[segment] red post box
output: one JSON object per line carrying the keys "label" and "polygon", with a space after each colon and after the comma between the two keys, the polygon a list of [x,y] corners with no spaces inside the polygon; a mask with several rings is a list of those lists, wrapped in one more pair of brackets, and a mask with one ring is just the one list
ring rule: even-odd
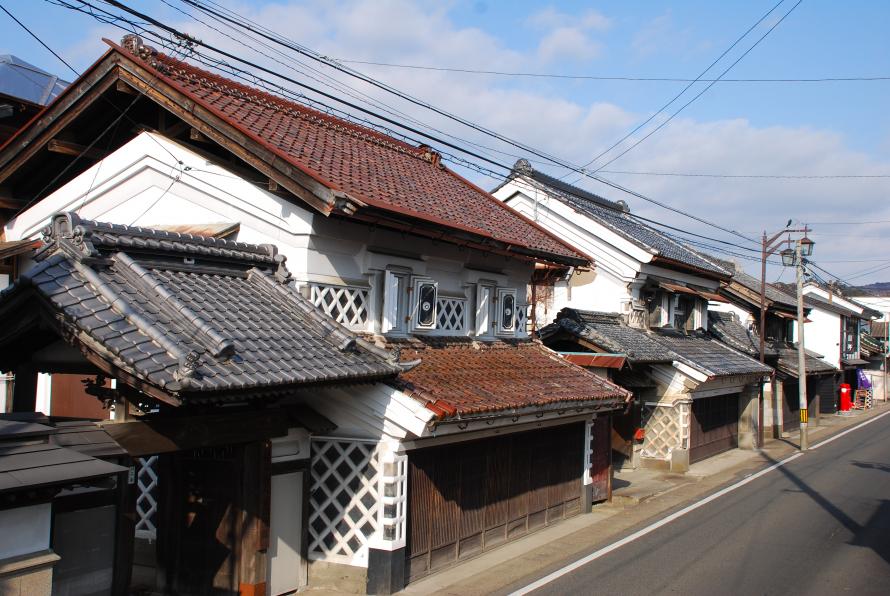
{"label": "red post box", "polygon": [[852,410],[852,393],[850,384],[845,383],[840,385],[840,411],[846,412]]}

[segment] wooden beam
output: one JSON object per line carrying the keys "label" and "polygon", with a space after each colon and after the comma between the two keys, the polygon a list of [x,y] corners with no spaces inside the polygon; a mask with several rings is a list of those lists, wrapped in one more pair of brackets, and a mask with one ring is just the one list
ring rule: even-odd
{"label": "wooden beam", "polygon": [[94,147],[92,148],[72,142],[64,141],[57,139],[52,139],[47,144],[47,150],[51,152],[75,157],[81,155],[89,159],[100,160],[105,157],[105,152]]}
{"label": "wooden beam", "polygon": [[115,85],[115,90],[121,93],[133,96],[137,95],[138,92],[132,87],[119,79]]}
{"label": "wooden beam", "polygon": [[63,96],[41,115],[40,119],[22,133],[0,153],[0,183],[19,170],[22,165],[40,151],[49,140],[57,136],[60,131],[81,114],[84,108],[106,91],[116,82],[116,77],[107,75],[117,67],[117,58],[112,53],[106,62],[97,65],[79,83],[76,90]]}
{"label": "wooden beam", "polygon": [[[185,122],[179,121],[173,124],[160,129],[161,134],[169,138],[175,138],[179,136],[187,130],[194,130]],[[163,108],[159,109],[163,113],[167,113]]]}
{"label": "wooden beam", "polygon": [[193,141],[204,143],[211,142],[208,138],[198,130],[192,127],[189,132],[189,139]]}
{"label": "wooden beam", "polygon": [[15,198],[10,190],[6,188],[0,187],[0,208],[7,209],[20,209],[27,203],[26,199]]}

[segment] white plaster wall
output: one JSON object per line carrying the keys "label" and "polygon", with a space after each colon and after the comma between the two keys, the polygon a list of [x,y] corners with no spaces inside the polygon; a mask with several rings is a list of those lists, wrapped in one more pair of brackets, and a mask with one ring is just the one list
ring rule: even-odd
{"label": "white plaster wall", "polygon": [[36,392],[35,409],[36,412],[41,412],[47,415],[51,415],[51,375],[46,373],[38,373]]}
{"label": "white plaster wall", "polygon": [[50,544],[51,510],[51,503],[1,510],[0,511],[0,561],[7,558],[36,552],[48,549]]}
{"label": "white plaster wall", "polygon": [[[639,298],[638,289],[650,274],[675,282],[692,284],[716,291],[720,285],[717,281],[652,263],[653,255],[651,251],[641,248],[597,221],[557,199],[551,198],[547,192],[524,180],[513,179],[494,192],[494,196],[546,228],[594,259],[594,269],[577,271],[566,284],[558,283],[554,289],[553,304],[545,311],[540,307],[537,313],[539,325],[550,323],[562,308],[567,307],[589,310],[626,313],[630,311],[632,301]],[[705,313],[703,327],[707,325]]]}
{"label": "white plaster wall", "polygon": [[[825,311],[818,308],[812,308],[808,317],[811,322],[805,324],[804,342],[806,349],[812,350],[821,355],[825,361],[840,368],[841,349],[840,342],[840,315]],[[794,341],[798,340],[798,325],[795,321],[794,328]]]}
{"label": "white plaster wall", "polygon": [[743,308],[733,303],[710,301],[708,304],[709,311],[734,313],[742,324],[746,326],[755,321],[755,315]]}
{"label": "white plaster wall", "polygon": [[488,272],[482,277],[495,280],[498,286],[515,289],[519,306],[524,304],[533,264],[348,221],[342,218],[326,217],[271,193],[264,188],[206,160],[188,148],[152,133],[143,133],[7,224],[7,239],[37,238],[55,212],[74,210],[87,219],[140,226],[227,223],[240,223],[237,241],[276,244],[298,283],[310,281],[320,283],[374,285],[376,273],[393,263],[408,267],[416,275],[427,275],[439,283],[439,293],[470,298],[468,267]]}
{"label": "white plaster wall", "polygon": [[865,296],[850,297],[857,302],[869,307],[882,313],[882,316],[876,321],[881,322],[886,322],[890,321],[890,297]]}
{"label": "white plaster wall", "polygon": [[860,306],[837,295],[829,292],[819,286],[807,284],[803,288],[803,292],[805,295],[810,294],[818,296],[850,310],[858,314],[862,314],[863,310]]}

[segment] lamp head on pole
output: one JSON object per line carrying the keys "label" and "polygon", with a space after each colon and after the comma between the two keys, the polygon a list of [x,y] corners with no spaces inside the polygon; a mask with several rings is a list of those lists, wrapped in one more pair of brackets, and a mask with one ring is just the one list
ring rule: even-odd
{"label": "lamp head on pole", "polygon": [[809,257],[812,255],[815,242],[805,236],[800,240],[801,254],[804,257]]}
{"label": "lamp head on pole", "polygon": [[783,265],[789,267],[795,265],[796,257],[795,250],[788,248],[780,252],[782,260]]}

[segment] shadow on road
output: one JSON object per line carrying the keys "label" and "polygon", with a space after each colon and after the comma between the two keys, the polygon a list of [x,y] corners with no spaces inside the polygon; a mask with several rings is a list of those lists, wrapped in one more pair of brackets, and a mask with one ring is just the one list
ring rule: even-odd
{"label": "shadow on road", "polygon": [[[853,539],[847,544],[870,548],[883,559],[886,563],[890,564],[890,500],[882,499],[867,523],[863,526],[850,517],[841,509],[823,496],[790,470],[787,466],[780,466],[776,469],[853,534]],[[873,469],[885,472],[890,471],[890,465],[874,462],[850,462],[855,466],[867,469]],[[779,462],[764,452],[763,456],[774,464]]]}
{"label": "shadow on road", "polygon": [[890,472],[890,465],[878,462],[868,462],[852,461],[852,465],[862,468],[867,469],[873,469],[882,471],[886,472]]}

